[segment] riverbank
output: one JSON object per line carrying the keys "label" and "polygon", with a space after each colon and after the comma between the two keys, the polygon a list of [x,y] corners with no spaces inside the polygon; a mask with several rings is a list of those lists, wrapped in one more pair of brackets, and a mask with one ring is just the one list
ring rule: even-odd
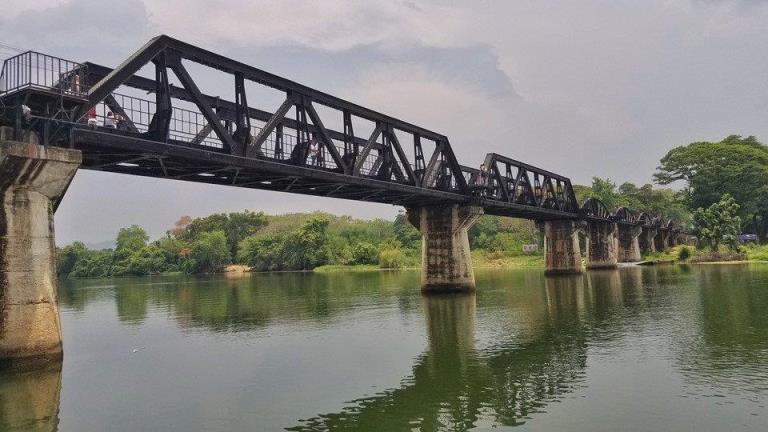
{"label": "riverbank", "polygon": [[[475,269],[486,269],[491,268],[495,269],[536,268],[544,268],[544,255],[501,256],[493,253],[488,253],[484,251],[472,252],[472,267]],[[376,265],[323,265],[312,270],[317,273],[359,272],[364,272],[388,270],[408,270],[419,269],[420,265],[409,265],[397,268],[383,268]]]}

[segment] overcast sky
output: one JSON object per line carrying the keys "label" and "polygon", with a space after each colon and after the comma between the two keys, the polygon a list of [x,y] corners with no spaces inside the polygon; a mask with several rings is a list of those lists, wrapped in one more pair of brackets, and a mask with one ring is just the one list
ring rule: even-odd
{"label": "overcast sky", "polygon": [[[768,0],[455,1],[376,1],[132,0],[110,1],[0,0],[0,44],[46,52],[75,60],[115,66],[153,36],[164,33],[447,135],[462,164],[477,166],[486,152],[497,152],[568,176],[576,183],[589,183],[594,175],[619,181],[648,182],[660,158],[672,147],[698,140],[718,140],[730,134],[754,135],[764,140],[768,131],[768,31]],[[64,244],[79,239],[92,243],[112,239],[119,227],[139,223],[157,238],[181,215],[198,216],[220,211],[261,210],[270,213],[317,210],[363,217],[392,217],[398,210],[392,206],[80,171],[56,215],[57,243]],[[0,57],[14,53],[0,45]]]}

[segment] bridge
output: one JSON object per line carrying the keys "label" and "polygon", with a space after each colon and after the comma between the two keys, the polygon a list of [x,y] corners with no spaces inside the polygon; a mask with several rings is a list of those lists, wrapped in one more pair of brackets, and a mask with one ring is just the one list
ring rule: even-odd
{"label": "bridge", "polygon": [[[5,60],[0,75],[0,182],[4,203],[0,234],[3,317],[0,326],[12,329],[0,337],[0,360],[30,352],[61,354],[54,270],[53,215],[77,169],[83,169],[399,205],[407,209],[409,221],[423,233],[422,290],[429,291],[474,290],[467,231],[482,213],[538,220],[543,232],[547,274],[582,272],[580,235],[586,239],[586,268],[611,268],[621,261],[640,261],[640,253],[664,248],[683,240],[682,231],[670,222],[624,208],[613,211],[594,198],[579,206],[569,178],[493,152],[470,166],[460,164],[446,135],[378,112],[212,52],[166,36],[155,37],[114,69],[89,62],[79,63],[32,51]],[[231,99],[203,91],[204,83],[230,89]],[[39,329],[39,334],[31,335],[27,328]]]}

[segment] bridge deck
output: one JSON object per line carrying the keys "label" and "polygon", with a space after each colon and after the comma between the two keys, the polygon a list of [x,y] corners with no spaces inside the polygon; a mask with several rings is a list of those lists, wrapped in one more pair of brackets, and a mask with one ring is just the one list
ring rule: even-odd
{"label": "bridge deck", "polygon": [[119,131],[78,126],[74,130],[74,147],[83,151],[83,161],[82,168],[86,169],[238,187],[269,190],[397,205],[412,206],[447,204],[474,204],[483,206],[488,214],[544,220],[574,218],[575,214],[549,209],[532,209],[528,206],[476,196],[469,196],[451,191],[432,189],[362,177],[356,177],[314,167],[298,166],[272,160],[237,156],[199,147],[195,148],[181,142],[159,143],[139,138]]}

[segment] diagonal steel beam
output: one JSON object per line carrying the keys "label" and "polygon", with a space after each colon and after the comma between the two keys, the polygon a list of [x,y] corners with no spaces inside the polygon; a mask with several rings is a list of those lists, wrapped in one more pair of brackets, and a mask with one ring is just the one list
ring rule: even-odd
{"label": "diagonal steel beam", "polygon": [[167,46],[168,40],[167,36],[159,36],[152,39],[140,49],[113,70],[91,88],[88,93],[88,104],[82,112],[86,112],[91,108],[103,100],[108,94],[112,92],[124,82],[131,77],[150,61]]}
{"label": "diagonal steel beam", "polygon": [[360,152],[357,160],[353,168],[352,175],[356,176],[360,175],[360,171],[368,155],[375,144],[377,139],[384,129],[384,125],[379,122],[373,132],[363,148]]}
{"label": "diagonal steel beam", "polygon": [[136,133],[138,129],[130,117],[122,107],[117,101],[115,97],[110,93],[104,100],[105,104],[110,108],[110,110],[118,114],[127,125],[128,131]]}
{"label": "diagonal steel beam", "polygon": [[195,145],[200,145],[205,139],[211,133],[213,129],[210,124],[206,124],[204,128],[199,131],[194,138],[190,142],[190,144]]}
{"label": "diagonal steel beam", "polygon": [[[401,162],[401,163],[409,181],[409,184],[416,185],[417,181],[416,177],[404,151],[395,133],[394,128],[388,125],[388,133],[392,147],[394,147],[396,153]],[[397,163],[394,164],[397,166]]]}
{"label": "diagonal steel beam", "polygon": [[260,153],[263,144],[272,132],[283,119],[291,108],[296,102],[295,98],[289,94],[285,100],[271,117],[265,124],[254,139],[252,144],[248,148],[246,155],[249,156]]}
{"label": "diagonal steel beam", "polygon": [[441,153],[439,147],[436,146],[425,169],[425,172],[422,184],[423,187],[430,187],[432,182],[435,177],[438,166],[437,166],[440,160],[440,155]]}
{"label": "diagonal steel beam", "polygon": [[313,105],[312,101],[308,101],[305,105],[308,114],[312,122],[317,129],[321,140],[325,145],[337,167],[341,168],[342,172],[347,173],[349,170],[341,155],[335,146]]}
{"label": "diagonal steel beam", "polygon": [[192,96],[193,101],[206,119],[213,130],[224,146],[225,150],[229,152],[236,148],[236,144],[229,133],[223,126],[220,118],[205,101],[199,89],[181,62],[181,58],[177,55],[171,55],[169,59],[169,65],[176,75],[184,87]]}

